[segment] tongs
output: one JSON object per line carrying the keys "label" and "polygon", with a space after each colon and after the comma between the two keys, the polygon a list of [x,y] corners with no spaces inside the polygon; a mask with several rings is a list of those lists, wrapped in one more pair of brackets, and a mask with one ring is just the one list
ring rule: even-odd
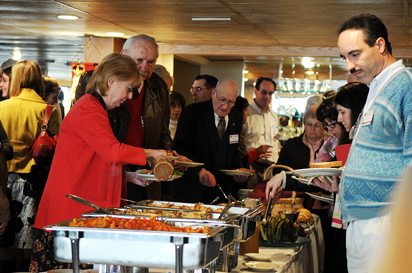
{"label": "tongs", "polygon": [[85,199],[75,195],[71,194],[66,194],[66,197],[80,203],[91,207],[97,210],[108,214],[112,214],[109,210],[102,208],[96,204],[92,203],[89,201]]}
{"label": "tongs", "polygon": [[158,210],[169,211],[190,212],[199,212],[202,210],[189,209],[171,208],[164,207],[160,207],[145,205],[140,202],[137,202],[132,200],[121,198],[122,201],[126,201],[126,202],[134,204],[132,207],[132,208],[137,209]]}
{"label": "tongs", "polygon": [[271,211],[272,206],[273,202],[273,199],[270,193],[269,192],[269,197],[266,207],[262,221],[262,224],[265,225],[266,225],[268,216]]}
{"label": "tongs", "polygon": [[223,217],[227,212],[234,204],[232,203],[228,203],[223,209],[221,213],[217,219],[220,220],[223,218]]}
{"label": "tongs", "polygon": [[220,191],[226,200],[230,203],[231,201],[227,194],[226,194],[218,183],[216,183],[217,186]]}

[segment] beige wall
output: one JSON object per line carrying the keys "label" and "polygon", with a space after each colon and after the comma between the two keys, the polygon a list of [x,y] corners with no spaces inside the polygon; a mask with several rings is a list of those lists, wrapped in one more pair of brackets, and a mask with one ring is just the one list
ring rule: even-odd
{"label": "beige wall", "polygon": [[238,83],[239,87],[239,96],[241,91],[243,82],[243,61],[211,61],[206,65],[201,65],[201,74],[209,74],[214,76],[219,79],[226,78],[230,78],[234,80]]}

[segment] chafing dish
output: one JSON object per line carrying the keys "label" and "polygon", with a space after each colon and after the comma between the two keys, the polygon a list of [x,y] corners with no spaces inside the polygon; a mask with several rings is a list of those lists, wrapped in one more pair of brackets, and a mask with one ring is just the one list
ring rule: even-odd
{"label": "chafing dish", "polygon": [[[176,273],[182,273],[184,269],[193,269],[206,267],[217,259],[222,245],[222,234],[226,231],[227,226],[218,226],[208,225],[213,228],[207,233],[196,233],[138,230],[79,227],[72,227],[68,226],[69,220],[61,223],[45,227],[45,229],[53,232],[54,238],[54,245],[55,259],[62,262],[73,262],[73,266],[74,272],[79,272],[78,263],[112,264],[139,267],[174,268]],[[198,223],[195,224],[187,222],[173,222],[174,225],[180,226],[189,225],[197,227],[203,225]]]}
{"label": "chafing dish", "polygon": [[[250,208],[233,206],[228,210],[227,214],[221,219],[223,222],[235,224],[239,225],[241,233],[239,238],[236,239],[243,241],[248,239],[253,236],[256,230],[256,224],[260,219],[261,215],[263,211],[263,204],[259,203],[254,208]],[[138,205],[129,205],[125,207],[134,208],[151,208],[156,207],[156,209],[161,209],[166,204],[171,204],[175,206],[182,206],[189,207],[195,205],[190,203],[174,202],[163,201],[143,200],[145,201],[140,201]],[[214,211],[212,214],[212,219],[215,220],[220,216],[220,212],[214,212],[223,210],[224,206],[214,205],[209,205],[203,204],[201,205]]]}
{"label": "chafing dish", "polygon": [[124,218],[141,218],[154,217],[155,219],[160,221],[171,222],[182,225],[182,224],[191,225],[208,225],[225,227],[225,229],[221,231],[222,235],[222,242],[221,247],[222,249],[228,247],[234,240],[239,238],[241,233],[240,232],[239,227],[236,223],[232,223],[237,219],[234,215],[230,215],[226,216],[224,220],[218,220],[216,215],[211,219],[180,218],[174,217],[170,217],[147,215],[143,214],[139,215],[123,214],[115,214],[127,210],[124,208],[112,208],[107,210],[110,212],[113,212],[113,214],[107,214],[103,212],[97,210],[82,214],[82,216],[87,217],[102,217],[106,216]]}

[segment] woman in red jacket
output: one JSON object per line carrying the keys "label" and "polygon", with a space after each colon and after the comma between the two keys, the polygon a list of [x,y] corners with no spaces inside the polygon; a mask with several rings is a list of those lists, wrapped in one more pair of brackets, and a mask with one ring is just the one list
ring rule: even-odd
{"label": "woman in red jacket", "polygon": [[[90,207],[77,203],[64,196],[70,193],[80,196],[102,207],[119,207],[122,187],[123,164],[144,165],[153,158],[166,155],[165,150],[154,150],[135,147],[120,143],[114,135],[109,121],[107,111],[119,106],[132,96],[132,91],[141,85],[141,80],[135,63],[130,57],[114,53],[105,57],[93,74],[87,86],[87,94],[77,101],[63,121],[60,131],[56,150],[47,182],[40,204],[34,227],[41,230],[45,226],[76,217],[89,210]],[[52,240],[50,235],[42,231],[37,234],[30,272],[46,271],[52,267],[60,266],[41,254],[47,252],[43,247],[50,247]],[[47,268],[41,267],[47,263]]]}

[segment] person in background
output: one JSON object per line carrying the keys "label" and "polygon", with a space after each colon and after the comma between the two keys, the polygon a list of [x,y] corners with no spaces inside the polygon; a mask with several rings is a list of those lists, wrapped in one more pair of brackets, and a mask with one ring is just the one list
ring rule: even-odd
{"label": "person in background", "polygon": [[169,92],[171,92],[173,84],[174,84],[174,79],[163,65],[157,64],[156,64],[153,71],[159,76],[163,79],[168,87]]}
{"label": "person in background", "polygon": [[309,97],[308,97],[305,109],[305,112],[309,111],[316,112],[317,109],[322,102],[323,98],[321,95],[313,95]]}
{"label": "person in background", "polygon": [[338,113],[338,121],[344,126],[346,130],[349,134],[349,138],[353,139],[355,131],[358,126],[357,122],[359,117],[366,102],[367,97],[369,92],[369,87],[365,84],[357,82],[351,82],[339,88],[336,96],[334,100]]}
{"label": "person in background", "polygon": [[335,106],[335,95],[330,96],[322,101],[318,108],[316,112],[317,119],[323,123],[324,127],[327,131],[327,135],[325,140],[322,146],[316,156],[315,162],[327,162],[336,160],[336,156],[335,151],[336,146],[349,143],[349,135],[342,123],[338,121],[338,112]]}
{"label": "person in background", "polygon": [[55,105],[58,101],[58,96],[60,92],[60,88],[58,83],[57,80],[54,79],[50,77],[46,76],[43,75],[43,79],[45,88],[44,98],[43,98],[46,103],[50,105]]}
{"label": "person in background", "polygon": [[1,100],[4,100],[9,98],[9,89],[11,80],[12,70],[13,65],[17,62],[13,59],[9,59],[4,62],[3,62],[1,66],[2,74],[2,89]]}
{"label": "person in background", "polygon": [[272,96],[276,89],[276,83],[271,78],[259,77],[256,81],[254,89],[255,98],[250,105],[250,115],[244,127],[243,131],[246,148],[248,151],[256,148],[262,145],[267,145],[271,146],[270,150],[266,151],[266,154],[270,152],[270,157],[260,158],[257,160],[253,166],[259,173],[263,173],[264,169],[273,163],[277,162],[279,154],[278,128],[279,124],[278,117],[275,112],[270,109],[270,104],[272,100]]}
{"label": "person in background", "polygon": [[171,113],[170,117],[169,128],[172,139],[174,139],[174,138],[176,131],[178,120],[180,116],[182,110],[185,106],[185,99],[179,92],[173,91],[170,93],[170,99]]}
{"label": "person in background", "polygon": [[58,105],[60,109],[61,117],[62,121],[64,119],[65,115],[65,108],[63,104],[64,100],[64,93],[61,89],[58,96]]}
{"label": "person in background", "polygon": [[194,81],[190,90],[191,93],[193,98],[193,103],[201,102],[206,101],[211,99],[212,93],[215,89],[218,82],[217,78],[211,75],[206,74],[202,74],[195,77]]}
{"label": "person in background", "polygon": [[58,113],[58,121],[61,126],[62,119],[62,116],[61,109],[58,103],[58,97],[61,92],[61,90],[59,86],[59,83],[54,79],[50,77],[46,76],[43,75],[43,78],[45,89],[44,97],[43,98],[46,103],[54,106]]}
{"label": "person in background", "polygon": [[226,194],[231,194],[236,197],[239,186],[238,182],[245,182],[248,177],[242,176],[238,176],[232,177],[224,174],[219,170],[228,169],[235,169],[242,166],[240,152],[238,148],[242,124],[241,115],[238,111],[230,111],[235,103],[238,91],[238,86],[235,81],[228,79],[223,79],[217,84],[216,88],[212,93],[212,99],[207,101],[192,104],[184,108],[178,123],[176,134],[174,141],[174,147],[177,152],[197,162],[204,163],[204,166],[189,169],[184,173],[183,177],[170,183],[171,189],[171,200],[189,202],[202,202],[208,204],[217,198],[224,202],[228,202],[216,186],[217,182]]}
{"label": "person in background", "polygon": [[[265,158],[270,157],[271,153],[267,151],[272,147],[269,145],[262,145],[254,149],[247,151],[244,141],[243,136],[243,132],[240,137],[240,142],[239,147],[244,155],[246,160],[244,163],[245,167],[248,167],[259,158]],[[239,111],[242,115],[242,132],[244,129],[244,125],[245,125],[250,114],[250,109],[249,104],[247,99],[240,96],[236,97],[236,102],[232,110]]]}
{"label": "person in background", "polygon": [[299,169],[308,168],[310,163],[315,162],[315,158],[317,153],[323,144],[324,138],[324,127],[322,122],[317,119],[316,112],[311,111],[307,111],[304,115],[303,119],[304,127],[304,132],[300,136],[287,140],[281,151],[278,159],[277,164],[285,165],[290,167],[294,169]]}
{"label": "person in background", "polygon": [[[170,112],[169,91],[167,85],[162,78],[153,72],[156,61],[158,57],[158,45],[154,37],[143,34],[129,37],[124,44],[121,54],[129,56],[134,60],[139,71],[144,81],[142,88],[136,90],[132,99],[128,99],[127,102],[129,109],[129,123],[125,143],[133,146],[154,149],[159,149],[171,150],[172,142],[169,129]],[[157,200],[161,200],[161,183],[153,183],[145,188],[135,184],[128,183],[128,199],[136,201],[147,199]],[[127,167],[129,171],[136,171],[139,167],[131,165]]]}
{"label": "person in background", "polygon": [[116,53],[112,53],[104,58],[93,74],[87,86],[86,94],[76,102],[62,123],[62,127],[54,159],[46,185],[34,226],[38,231],[30,270],[31,272],[46,271],[52,268],[62,266],[53,260],[48,251],[43,248],[51,245],[52,239],[50,233],[42,231],[44,226],[77,217],[83,213],[90,210],[90,207],[66,198],[66,194],[74,194],[82,197],[104,208],[119,207],[122,189],[123,164],[145,165],[154,158],[161,156],[166,156],[166,151],[140,148],[120,143],[116,138],[113,133],[106,110],[114,109],[132,97],[133,91],[141,85],[140,75],[135,63],[130,57]]}
{"label": "person in background", "polygon": [[3,88],[3,73],[0,67],[0,101],[4,100],[7,98],[3,97],[3,90],[2,92]]}
{"label": "person in background", "polygon": [[[36,188],[39,182],[37,176],[32,172],[36,165],[31,152],[31,148],[40,132],[40,128],[44,118],[45,110],[47,105],[42,98],[44,94],[44,85],[40,66],[35,61],[25,60],[17,62],[13,67],[12,72],[12,79],[9,91],[10,99],[0,102],[0,119],[13,147],[13,158],[8,163],[8,187],[11,191],[13,203],[17,205],[20,209],[17,213],[21,227],[16,235],[15,247],[29,249],[32,247],[32,226],[34,221],[36,210],[36,199],[37,195]],[[52,137],[59,132],[59,125],[57,119],[57,112],[53,110],[48,126],[48,132]]]}
{"label": "person in background", "polygon": [[92,75],[94,70],[90,70],[85,72],[84,72],[80,75],[79,79],[78,84],[76,87],[75,94],[74,103],[78,100],[85,94],[86,90],[87,83],[88,83]]}
{"label": "person in background", "polygon": [[[6,231],[7,226],[11,216],[10,203],[7,193],[7,186],[8,176],[7,161],[13,158],[13,147],[9,140],[0,120],[0,247],[6,246],[8,239],[4,235]],[[15,238],[12,238],[13,243]]]}

